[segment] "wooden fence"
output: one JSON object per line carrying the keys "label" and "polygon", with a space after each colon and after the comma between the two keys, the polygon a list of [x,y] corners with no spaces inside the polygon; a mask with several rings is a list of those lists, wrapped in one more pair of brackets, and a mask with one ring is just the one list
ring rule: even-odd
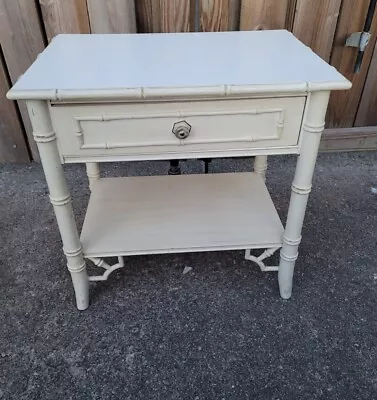
{"label": "wooden fence", "polygon": [[31,136],[31,128],[24,102],[13,103],[5,99],[6,91],[30,65],[53,37],[59,33],[179,32],[196,30],[207,31],[270,29],[288,28],[301,40],[353,81],[353,89],[347,92],[338,92],[332,96],[327,118],[327,128],[322,145],[323,149],[377,148],[377,74],[377,52],[376,48],[377,30],[377,11],[373,17],[371,27],[371,38],[365,52],[359,72],[353,72],[358,52],[356,48],[345,47],[346,38],[352,33],[363,30],[371,0],[174,0],[0,0],[0,162],[8,162],[38,160],[38,153]]}

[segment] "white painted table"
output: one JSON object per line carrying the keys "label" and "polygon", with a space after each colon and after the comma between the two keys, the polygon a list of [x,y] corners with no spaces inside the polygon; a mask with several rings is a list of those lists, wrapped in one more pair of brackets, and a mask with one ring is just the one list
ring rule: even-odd
{"label": "white painted table", "polygon": [[[89,281],[105,280],[112,271],[124,265],[123,256],[129,255],[240,249],[246,249],[246,258],[257,263],[264,270],[278,270],[280,293],[286,299],[291,296],[294,265],[297,258],[302,226],[330,91],[349,89],[352,84],[285,30],[246,32],[132,35],[59,35],[54,40],[8,93],[8,98],[26,100],[63,243],[79,309],[86,309],[89,304]],[[255,156],[254,173],[244,173],[100,179],[99,163],[119,161],[230,157]],[[268,154],[299,154],[286,225],[284,230],[264,183]],[[71,207],[71,199],[61,163],[86,163],[91,190],[91,196],[80,238]],[[105,269],[104,275],[88,277],[86,270],[86,258]],[[263,261],[281,247],[279,267],[267,267]],[[119,256],[119,262],[111,267],[102,259],[109,256]],[[267,249],[260,257],[252,257],[250,249]]]}

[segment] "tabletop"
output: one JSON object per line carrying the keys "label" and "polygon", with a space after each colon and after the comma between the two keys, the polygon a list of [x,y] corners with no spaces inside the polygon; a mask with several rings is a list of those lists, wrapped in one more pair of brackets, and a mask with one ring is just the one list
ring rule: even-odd
{"label": "tabletop", "polygon": [[271,86],[320,85],[324,89],[346,89],[351,86],[350,82],[285,29],[271,31],[253,31],[206,33],[134,34],[65,34],[56,36],[44,51],[8,93],[8,98],[39,98],[44,99],[58,98],[60,93],[64,93],[66,98],[78,96],[87,92],[98,93],[110,91],[124,93],[128,91],[152,88],[192,88],[228,86],[242,87]]}

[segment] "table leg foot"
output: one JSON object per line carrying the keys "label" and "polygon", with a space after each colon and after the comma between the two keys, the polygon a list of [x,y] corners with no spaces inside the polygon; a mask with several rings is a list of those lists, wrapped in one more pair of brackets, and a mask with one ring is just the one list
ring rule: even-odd
{"label": "table leg foot", "polygon": [[290,299],[292,292],[292,285],[295,262],[298,256],[298,249],[301,239],[301,233],[307,205],[308,199],[312,184],[312,179],[322,131],[325,125],[325,117],[329,96],[329,92],[317,92],[309,94],[307,110],[301,133],[301,146],[291,190],[291,195],[286,224],[285,230],[283,236],[283,245],[280,254],[280,261],[278,275],[280,294],[283,299]]}
{"label": "table leg foot", "polygon": [[280,296],[284,299],[290,299],[292,294],[293,280],[294,266],[294,262],[286,261],[281,259],[278,271],[278,277]]}
{"label": "table leg foot", "polygon": [[86,269],[79,272],[71,272],[71,276],[74,289],[75,292],[76,304],[78,310],[84,310],[88,308],[89,304],[89,282],[87,274]]}
{"label": "table leg foot", "polygon": [[[85,261],[82,253],[82,249],[78,232],[72,207],[71,198],[59,155],[56,137],[49,113],[49,106],[47,102],[43,101],[28,101],[27,105],[33,128],[33,135],[37,143],[41,160],[50,194],[50,200],[53,206],[59,229],[63,245],[63,250],[67,259],[67,267],[71,274],[73,284],[76,297],[77,309],[82,310],[88,308],[89,302],[89,282],[87,274]],[[90,165],[95,168],[95,162]]]}

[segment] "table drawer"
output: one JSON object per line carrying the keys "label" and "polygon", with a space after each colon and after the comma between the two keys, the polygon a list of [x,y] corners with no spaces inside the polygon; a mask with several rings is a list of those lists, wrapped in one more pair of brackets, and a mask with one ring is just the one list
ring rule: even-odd
{"label": "table drawer", "polygon": [[112,155],[154,154],[178,153],[182,154],[203,151],[242,150],[271,147],[297,146],[306,97],[290,97],[288,98],[275,98],[186,102],[124,103],[80,105],[70,105],[56,104],[51,106],[51,115],[63,157],[74,157]]}

